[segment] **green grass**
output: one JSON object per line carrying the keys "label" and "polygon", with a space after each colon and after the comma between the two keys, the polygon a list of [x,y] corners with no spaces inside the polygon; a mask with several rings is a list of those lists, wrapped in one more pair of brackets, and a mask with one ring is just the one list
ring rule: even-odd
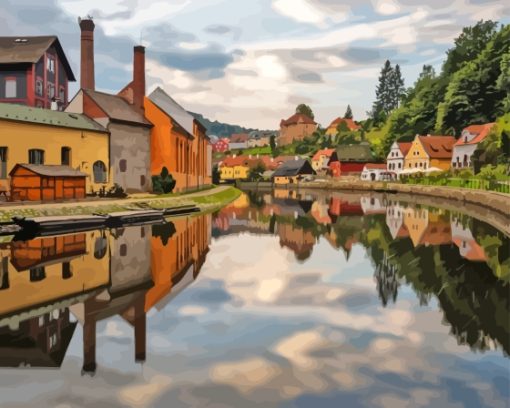
{"label": "green grass", "polygon": [[159,196],[152,198],[142,199],[135,201],[127,201],[121,204],[100,204],[100,202],[91,202],[89,205],[85,204],[81,206],[69,207],[64,206],[55,208],[39,208],[36,206],[10,210],[0,210],[0,221],[10,221],[13,216],[31,217],[50,216],[77,215],[89,215],[95,213],[100,213],[104,214],[131,210],[140,206],[146,205],[156,209],[159,209],[184,205],[195,204],[199,206],[202,211],[206,211],[223,206],[237,198],[242,193],[238,189],[231,187],[226,190],[210,194],[204,196],[190,197],[185,194],[167,197]]}
{"label": "green grass", "polygon": [[245,149],[243,150],[243,154],[246,155],[250,155],[248,154],[254,155],[259,154],[263,155],[267,155],[271,154],[271,150],[270,146],[265,146],[263,147],[257,147]]}
{"label": "green grass", "polygon": [[407,180],[406,184],[415,184],[431,186],[441,186],[465,188],[493,191],[510,194],[510,184],[497,182],[496,181],[492,182],[485,180],[474,178],[469,178],[465,179],[452,177],[453,178],[446,178],[436,179],[428,177],[423,177],[419,178],[414,178]]}

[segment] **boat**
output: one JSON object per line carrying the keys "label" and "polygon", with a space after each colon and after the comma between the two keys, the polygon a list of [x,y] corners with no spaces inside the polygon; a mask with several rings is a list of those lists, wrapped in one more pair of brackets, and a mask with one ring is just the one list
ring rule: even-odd
{"label": "boat", "polygon": [[185,206],[181,206],[169,208],[164,209],[164,216],[175,216],[188,214],[201,211],[199,207],[195,205],[183,205]]}
{"label": "boat", "polygon": [[105,224],[107,228],[116,228],[127,225],[139,224],[152,223],[159,221],[164,222],[164,211],[151,209],[152,210],[136,210],[119,212],[108,214],[106,217]]}
{"label": "boat", "polygon": [[62,234],[73,232],[80,232],[95,229],[104,228],[107,217],[100,215],[73,215],[69,216],[52,216],[28,218],[16,216],[12,218],[13,222],[21,228],[23,236],[28,236],[37,235],[42,236]]}

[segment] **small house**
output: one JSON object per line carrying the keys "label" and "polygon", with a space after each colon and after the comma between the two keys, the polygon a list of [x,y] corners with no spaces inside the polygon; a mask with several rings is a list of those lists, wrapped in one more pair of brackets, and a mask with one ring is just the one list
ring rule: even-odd
{"label": "small house", "polygon": [[339,117],[334,120],[331,123],[326,130],[326,135],[330,136],[334,136],[338,134],[338,127],[341,125],[345,125],[345,128],[349,131],[357,131],[361,129],[361,126],[355,123],[353,119],[343,118]]}
{"label": "small house", "polygon": [[362,172],[365,164],[373,162],[374,158],[368,143],[359,143],[361,144],[342,145],[337,148],[336,153],[338,160],[336,161],[330,160],[329,167],[329,171],[332,176],[337,177],[347,175],[360,175]]}
{"label": "small house", "polygon": [[296,113],[287,119],[280,122],[280,130],[277,145],[281,146],[289,144],[295,141],[300,141],[314,133],[318,129],[318,124],[310,117],[301,113]]}
{"label": "small house", "polygon": [[248,144],[249,136],[248,134],[241,133],[239,134],[233,134],[230,139],[229,144],[229,149],[230,151],[235,150],[243,150],[248,148]]}
{"label": "small house", "polygon": [[38,201],[46,201],[70,199],[81,199],[86,197],[86,174],[68,166],[56,165],[48,165],[16,164],[10,173],[11,193],[11,198],[15,200]]}
{"label": "small house", "polygon": [[424,171],[431,168],[436,168],[442,170],[449,170],[451,164],[453,147],[456,141],[456,139],[452,136],[430,136],[432,135],[423,136],[417,135],[412,143],[412,145],[405,157],[405,169],[417,169],[421,171]]}
{"label": "small house", "polygon": [[366,163],[361,174],[361,180],[368,181],[375,181],[390,180],[396,177],[395,173],[392,173],[387,170],[387,165],[384,163]]}
{"label": "small house", "polygon": [[395,141],[392,145],[388,154],[387,159],[387,170],[393,172],[398,176],[404,169],[404,163],[405,157],[412,146],[412,142],[399,142]]}
{"label": "small house", "polygon": [[312,168],[318,173],[326,173],[329,169],[329,163],[332,161],[337,161],[337,155],[335,149],[322,149],[317,152],[312,158]]}
{"label": "small house", "polygon": [[316,173],[310,164],[307,159],[296,159],[298,160],[288,161],[284,163],[278,168],[275,171],[273,175],[273,180],[276,185],[281,185],[294,184],[300,181],[304,176],[309,175],[315,175]]}
{"label": "small house", "polygon": [[473,154],[477,148],[479,143],[483,141],[487,137],[496,123],[486,123],[488,124],[474,125],[469,126],[463,130],[460,138],[455,143],[453,147],[452,162],[452,167],[455,169],[469,168],[473,165],[471,161]]}

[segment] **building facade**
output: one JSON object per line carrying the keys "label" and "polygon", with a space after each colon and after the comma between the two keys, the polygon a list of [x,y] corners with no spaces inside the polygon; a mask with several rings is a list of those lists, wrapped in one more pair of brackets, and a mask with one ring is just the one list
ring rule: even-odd
{"label": "building facade", "polygon": [[424,171],[431,168],[435,168],[446,171],[450,168],[451,164],[453,147],[456,141],[453,136],[430,136],[432,135],[423,136],[417,135],[412,143],[411,147],[405,157],[405,168],[410,169],[414,168]]}
{"label": "building facade", "polygon": [[404,169],[404,165],[405,157],[411,147],[412,143],[402,142],[397,142],[395,141],[392,145],[389,153],[387,157],[387,170],[394,173],[398,176]]}
{"label": "building facade", "polygon": [[345,124],[345,128],[349,131],[357,131],[362,128],[357,124],[355,123],[353,119],[348,119],[339,117],[334,120],[331,123],[326,130],[326,135],[330,136],[334,136],[338,134],[338,128],[341,124]]}
{"label": "building facade", "polygon": [[52,108],[62,110],[66,107],[69,98],[68,91],[68,83],[75,81],[73,72],[57,37],[53,36],[39,36],[37,37],[0,37],[0,103],[13,103],[42,108]]}
{"label": "building facade", "polygon": [[278,145],[281,146],[289,144],[296,140],[301,140],[313,134],[317,129],[318,125],[312,118],[300,113],[296,113],[286,120],[282,120],[280,123],[280,132],[278,138]]}
{"label": "building facade", "polygon": [[477,148],[479,143],[483,141],[489,134],[496,123],[487,123],[489,124],[471,125],[463,130],[459,139],[454,143],[451,166],[455,169],[470,168],[472,167],[472,158],[473,154]]}
{"label": "building facade", "polygon": [[10,190],[9,172],[18,164],[46,165],[63,166],[86,174],[86,192],[90,193],[112,185],[109,152],[109,133],[105,128],[84,115],[34,108],[20,105],[0,104],[0,189]]}
{"label": "building facade", "polygon": [[318,173],[322,173],[325,174],[329,169],[329,163],[332,159],[333,161],[338,160],[337,155],[335,149],[322,149],[317,152],[312,158],[311,164],[313,169]]}

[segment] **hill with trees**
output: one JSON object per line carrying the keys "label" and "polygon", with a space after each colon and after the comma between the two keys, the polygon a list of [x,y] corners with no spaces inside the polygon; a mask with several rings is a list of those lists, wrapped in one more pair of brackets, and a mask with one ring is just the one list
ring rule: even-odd
{"label": "hill with trees", "polygon": [[207,135],[215,135],[219,137],[225,137],[230,138],[232,134],[241,133],[249,133],[253,131],[267,131],[253,128],[248,128],[237,125],[228,124],[217,121],[212,121],[206,118],[201,114],[189,112],[191,115],[201,123],[202,123],[207,130]]}

